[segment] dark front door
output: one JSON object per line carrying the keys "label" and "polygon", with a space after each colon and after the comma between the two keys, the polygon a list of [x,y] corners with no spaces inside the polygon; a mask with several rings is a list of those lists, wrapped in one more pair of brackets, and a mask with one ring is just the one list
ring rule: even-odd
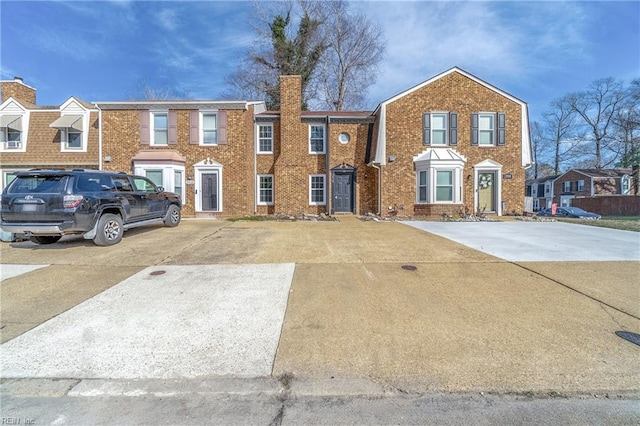
{"label": "dark front door", "polygon": [[335,172],[334,175],[332,188],[333,194],[333,213],[353,213],[353,189],[354,173],[341,173]]}
{"label": "dark front door", "polygon": [[202,173],[202,184],[201,197],[202,209],[204,211],[218,211],[218,173]]}

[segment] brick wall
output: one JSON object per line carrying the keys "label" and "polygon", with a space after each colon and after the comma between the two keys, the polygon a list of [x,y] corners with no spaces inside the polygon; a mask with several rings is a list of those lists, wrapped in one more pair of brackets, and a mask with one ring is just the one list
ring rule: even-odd
{"label": "brick wall", "polygon": [[10,97],[12,97],[22,103],[28,103],[34,105],[36,104],[36,90],[26,85],[18,79],[13,81],[4,81],[0,82],[1,102],[3,102]]}
{"label": "brick wall", "polygon": [[[416,174],[413,157],[426,150],[428,146],[423,145],[422,124],[424,112],[439,111],[457,112],[458,116],[458,145],[450,147],[467,158],[462,175],[463,205],[426,209],[439,213],[442,209],[458,211],[462,209],[471,213],[475,211],[474,200],[475,187],[474,176],[474,165],[488,159],[492,160],[502,165],[502,175],[510,174],[512,179],[502,179],[502,201],[507,204],[504,213],[513,211],[522,212],[524,208],[524,197],[523,192],[525,176],[521,161],[522,110],[519,104],[459,73],[454,72],[439,79],[388,104],[387,109],[386,155],[396,157],[396,161],[383,166],[382,185],[382,213],[397,210],[399,215],[408,216],[427,208],[416,206]],[[471,146],[471,116],[472,112],[506,112],[506,146],[483,147]]]}
{"label": "brick wall", "polygon": [[[110,156],[112,161],[103,164],[103,169],[118,171],[133,172],[132,158],[141,150],[177,150],[186,159],[185,166],[186,179],[192,180],[195,174],[194,165],[208,158],[222,165],[222,196],[223,203],[221,212],[206,213],[207,216],[221,216],[225,217],[254,214],[255,186],[253,175],[254,171],[253,124],[253,107],[251,106],[246,110],[227,110],[227,145],[203,146],[190,144],[190,109],[176,110],[177,118],[177,144],[164,146],[140,145],[140,110],[103,110],[103,157]],[[185,186],[185,203],[182,214],[186,217],[196,216],[195,207],[196,188],[192,183]]]}

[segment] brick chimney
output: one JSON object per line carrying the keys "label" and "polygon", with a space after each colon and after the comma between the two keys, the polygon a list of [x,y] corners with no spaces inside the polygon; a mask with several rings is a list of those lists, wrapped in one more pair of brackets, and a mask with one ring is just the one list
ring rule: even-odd
{"label": "brick chimney", "polygon": [[292,214],[299,213],[300,206],[306,206],[308,176],[302,163],[308,155],[308,135],[304,132],[306,128],[301,120],[302,106],[302,77],[297,75],[280,76],[280,135],[278,152],[274,167],[275,204],[279,213],[285,213]]}
{"label": "brick chimney", "polygon": [[14,80],[8,81],[0,81],[1,102],[3,102],[10,97],[12,97],[20,102],[24,102],[36,105],[36,89],[26,85],[21,77],[14,77]]}

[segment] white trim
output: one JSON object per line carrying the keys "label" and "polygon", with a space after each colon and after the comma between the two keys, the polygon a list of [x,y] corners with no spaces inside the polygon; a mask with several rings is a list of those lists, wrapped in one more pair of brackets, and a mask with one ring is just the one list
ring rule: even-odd
{"label": "white trim", "polygon": [[[218,130],[219,132],[219,117],[218,110],[200,110],[199,113],[199,145],[207,147],[212,146],[219,146]],[[214,115],[216,122],[216,129],[215,127],[216,134],[216,138],[215,143],[204,143],[204,115]]]}
{"label": "white trim", "polygon": [[[11,153],[26,153],[29,130],[30,113],[31,111],[25,108],[17,101],[12,98],[8,98],[0,107],[0,115],[19,115],[21,120],[20,125],[22,130],[20,132],[20,138],[21,148],[7,148],[8,141],[0,144],[0,152]],[[2,130],[8,139],[8,132]]]}
{"label": "white trim", "polygon": [[473,207],[476,212],[478,209],[478,197],[479,173],[484,172],[494,172],[496,181],[494,187],[494,193],[496,206],[495,207],[495,213],[499,216],[503,215],[502,208],[502,165],[490,159],[487,159],[474,166],[474,202]]}
{"label": "white trim", "polygon": [[[327,182],[326,175],[322,174],[310,174],[308,182],[309,184],[309,205],[315,206],[322,205],[326,205],[327,199]],[[316,202],[312,201],[312,177],[321,177],[323,180],[323,202]]]}
{"label": "white trim", "polygon": [[[275,195],[275,184],[274,186],[275,179],[273,174],[258,174],[256,177],[256,195],[257,205],[262,206],[274,205]],[[261,192],[260,183],[260,178],[264,177],[271,177],[272,188],[271,186],[272,202],[264,202],[260,201],[260,190]]]}
{"label": "white trim", "polygon": [[[273,123],[256,123],[255,133],[256,137],[256,154],[273,154],[274,142],[274,127]],[[260,127],[271,127],[271,151],[260,151]]]}
{"label": "white trim", "polygon": [[[149,128],[149,146],[169,146],[169,110],[149,110],[150,117]],[[162,114],[166,115],[167,129],[166,127],[167,140],[165,144],[155,144],[155,122],[154,118],[156,114]]]}
{"label": "white trim", "polygon": [[[326,154],[327,148],[327,127],[325,123],[317,122],[308,123],[308,146],[309,154],[314,155],[319,155]],[[312,126],[317,127],[322,127],[323,131],[323,147],[322,151],[311,151],[311,130]]]}
{"label": "white trim", "polygon": [[[223,173],[223,165],[208,158],[194,165],[195,190],[194,193],[195,200],[194,207],[196,213],[208,213],[217,212],[215,213],[223,212],[223,187],[222,183]],[[208,173],[218,173],[218,209],[214,211],[207,210],[203,211],[200,191],[202,184],[202,175]]]}

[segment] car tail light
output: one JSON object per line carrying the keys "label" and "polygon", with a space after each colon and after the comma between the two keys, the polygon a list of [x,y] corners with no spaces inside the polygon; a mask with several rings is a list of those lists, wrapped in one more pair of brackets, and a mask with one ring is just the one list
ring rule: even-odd
{"label": "car tail light", "polygon": [[65,195],[63,201],[63,207],[66,208],[74,208],[80,205],[83,200],[83,196],[81,195]]}

